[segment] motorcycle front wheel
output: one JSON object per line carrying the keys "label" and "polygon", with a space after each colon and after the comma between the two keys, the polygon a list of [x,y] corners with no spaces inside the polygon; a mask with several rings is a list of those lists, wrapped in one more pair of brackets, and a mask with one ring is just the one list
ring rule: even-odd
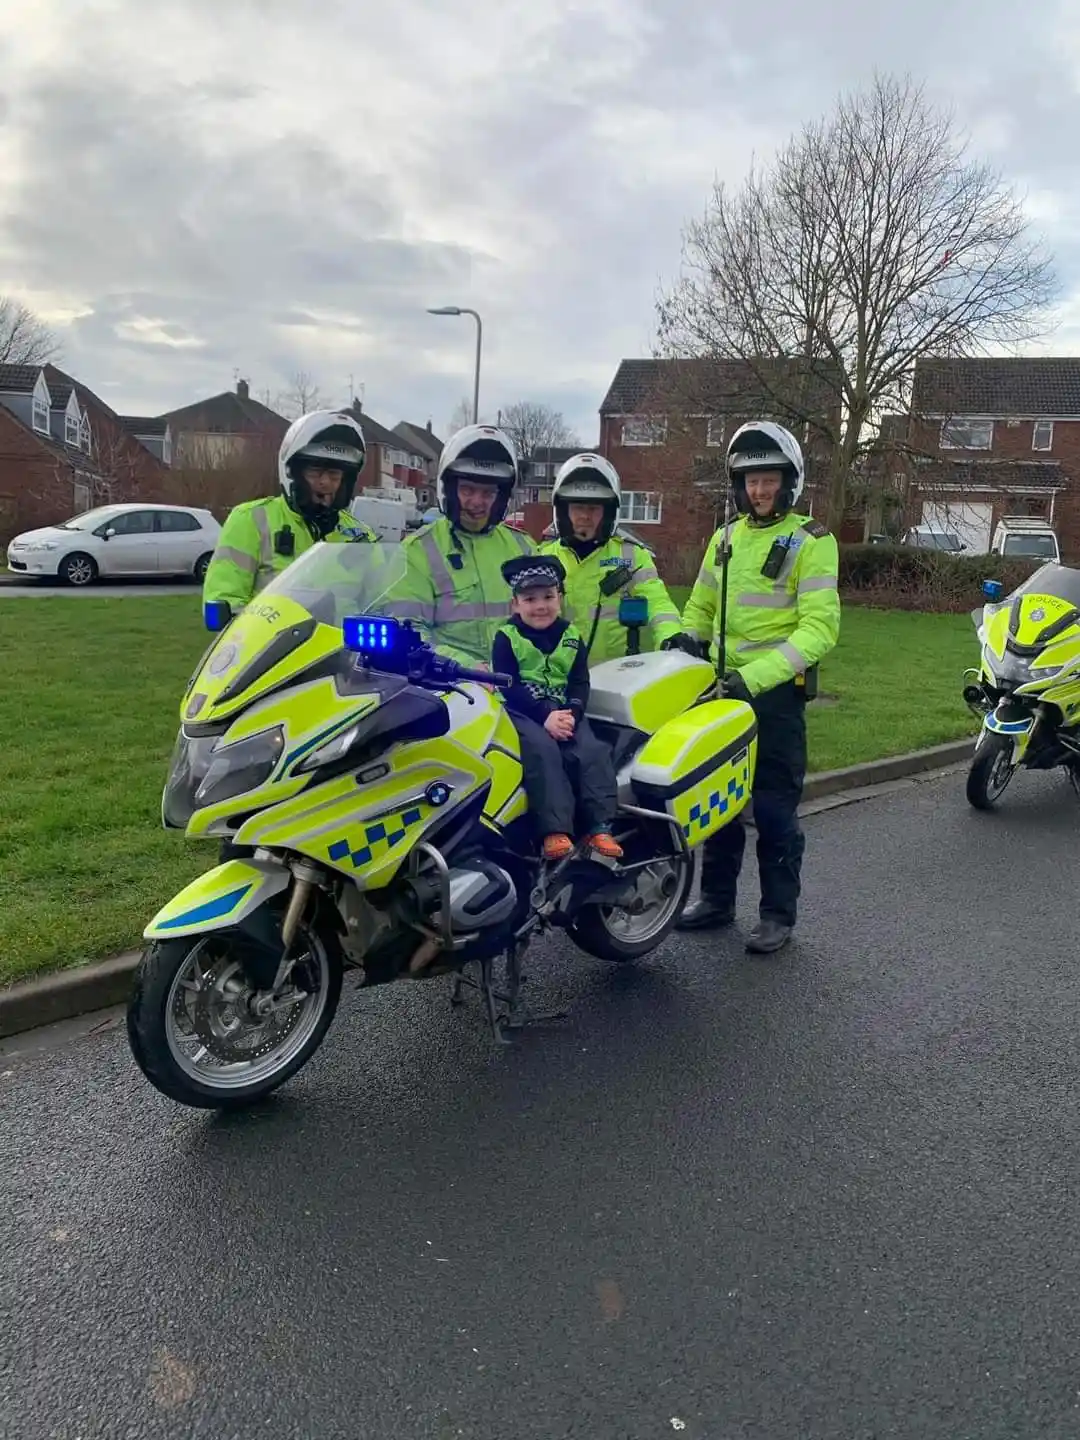
{"label": "motorcycle front wheel", "polygon": [[237,1109],[259,1101],[298,1072],[318,1049],[332,1021],[340,999],[344,971],[340,951],[332,937],[305,925],[293,941],[302,951],[283,990],[271,998],[271,1007],[260,1012],[257,993],[230,947],[227,931],[155,942],[148,947],[137,971],[126,1018],[130,1050],[144,1075],[162,1093],[179,1103],[198,1108]]}
{"label": "motorcycle front wheel", "polygon": [[966,786],[966,798],[973,808],[986,811],[992,809],[1000,798],[1013,776],[1016,769],[1011,760],[1013,746],[1011,740],[1006,737],[994,734],[987,734],[977,750],[968,774]]}

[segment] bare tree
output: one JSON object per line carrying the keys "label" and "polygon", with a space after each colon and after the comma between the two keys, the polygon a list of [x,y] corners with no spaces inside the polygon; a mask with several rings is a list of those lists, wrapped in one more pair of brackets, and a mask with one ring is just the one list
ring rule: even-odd
{"label": "bare tree", "polygon": [[41,365],[59,355],[59,345],[55,335],[28,307],[13,298],[0,296],[0,363],[8,364]]}
{"label": "bare tree", "polygon": [[[877,75],[868,90],[840,99],[831,115],[802,129],[763,171],[754,169],[737,193],[718,183],[703,218],[690,224],[684,234],[684,273],[658,304],[658,353],[669,356],[739,359],[749,366],[778,416],[815,431],[831,453],[827,521],[835,529],[843,517],[849,475],[872,443],[875,423],[884,413],[908,408],[915,362],[920,355],[957,356],[984,353],[993,344],[1014,343],[1046,331],[1045,310],[1055,292],[1050,257],[1030,233],[1020,200],[991,167],[971,159],[950,113],[933,107],[912,80]],[[832,419],[805,405],[800,387],[787,384],[788,369],[768,362],[798,358],[802,377],[836,388]]]}
{"label": "bare tree", "polygon": [[291,377],[289,387],[278,395],[276,403],[269,407],[275,410],[286,418],[293,420],[306,413],[325,407],[325,403],[319,387],[313,376],[308,372],[300,370]]}
{"label": "bare tree", "polygon": [[501,410],[501,426],[514,443],[519,457],[526,458],[550,447],[570,447],[580,443],[560,413],[544,405],[521,400]]}

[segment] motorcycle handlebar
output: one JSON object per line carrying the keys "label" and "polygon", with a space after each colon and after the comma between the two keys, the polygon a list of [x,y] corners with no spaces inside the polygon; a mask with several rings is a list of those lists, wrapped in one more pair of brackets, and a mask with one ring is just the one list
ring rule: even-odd
{"label": "motorcycle handlebar", "polygon": [[509,688],[513,682],[511,676],[505,673],[455,666],[451,678],[458,681],[493,685],[499,688]]}

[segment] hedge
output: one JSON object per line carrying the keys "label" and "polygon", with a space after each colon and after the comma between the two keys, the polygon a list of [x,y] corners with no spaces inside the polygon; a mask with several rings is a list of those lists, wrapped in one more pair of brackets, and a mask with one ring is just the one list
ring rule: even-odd
{"label": "hedge", "polygon": [[840,588],[846,601],[896,609],[964,613],[983,603],[981,586],[983,579],[1001,580],[1007,593],[1036,571],[1044,561],[1008,559],[999,555],[956,555],[913,547],[855,544],[840,546]]}

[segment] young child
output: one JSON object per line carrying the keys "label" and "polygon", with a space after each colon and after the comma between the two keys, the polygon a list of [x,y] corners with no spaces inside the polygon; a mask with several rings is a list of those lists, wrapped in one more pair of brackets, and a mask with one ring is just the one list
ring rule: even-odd
{"label": "young child", "polygon": [[572,851],[576,806],[579,802],[590,848],[605,858],[620,858],[623,851],[610,833],[617,802],[615,773],[607,747],[595,737],[584,716],[589,694],[589,675],[586,651],[579,632],[560,616],[565,570],[556,556],[526,555],[505,562],[501,568],[512,594],[510,620],[496,632],[492,653],[492,669],[513,676],[513,684],[504,697],[520,738],[525,791],[543,837],[542,853],[546,860],[560,860]]}

